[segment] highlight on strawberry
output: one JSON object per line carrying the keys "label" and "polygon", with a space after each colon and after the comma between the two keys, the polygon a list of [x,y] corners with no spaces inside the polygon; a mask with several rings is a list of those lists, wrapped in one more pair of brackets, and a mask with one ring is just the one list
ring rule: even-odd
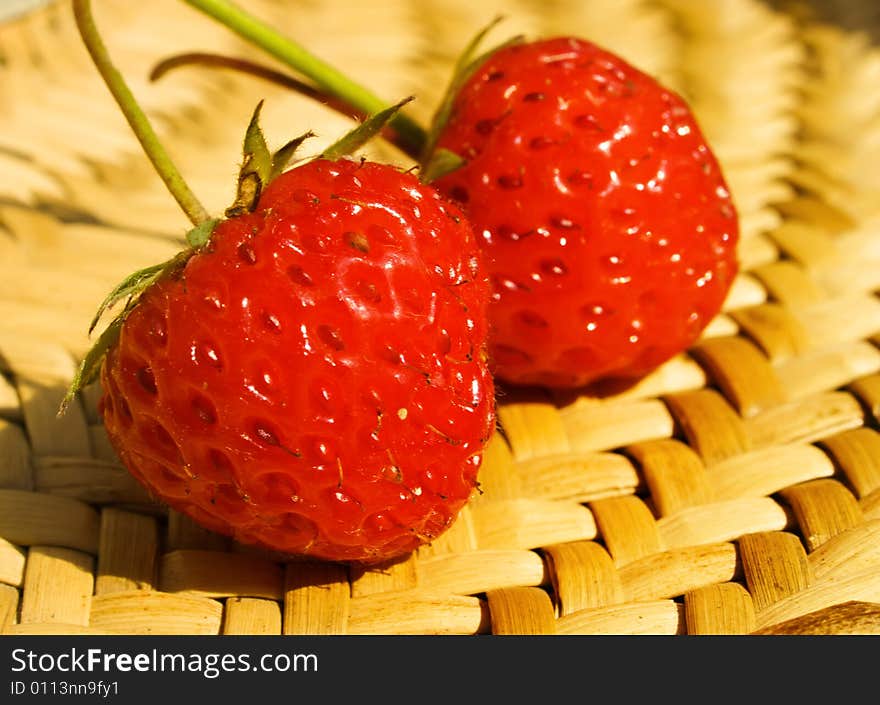
{"label": "highlight on strawberry", "polygon": [[61,413],[84,386],[99,378],[103,389],[99,409],[111,444],[130,473],[160,500],[209,529],[248,544],[317,559],[374,563],[404,555],[448,530],[475,490],[482,452],[495,427],[494,385],[486,359],[489,284],[481,251],[467,217],[435,189],[395,166],[354,159],[350,155],[384,128],[406,101],[380,110],[317,156],[299,157],[310,132],[271,152],[259,125],[259,104],[246,131],[236,198],[221,217],[211,217],[186,186],[109,57],[95,25],[88,0],[72,0],[78,27],[99,71],[168,188],[193,223],[186,248],[169,261],[132,274],[107,296],[92,323],[92,330],[112,307],[121,308],[86,356],[63,402]]}
{"label": "highlight on strawberry", "polygon": [[[477,34],[456,63],[447,93],[427,128],[411,124],[403,112],[394,120],[407,153],[421,163],[421,177],[458,203],[471,220],[486,258],[492,286],[489,351],[496,379],[510,384],[568,388],[636,381],[693,344],[721,309],[738,270],[739,221],[735,204],[717,159],[685,100],[617,55],[579,37],[514,38],[482,53],[479,48],[494,23]],[[286,64],[331,99],[363,110],[375,100],[367,90],[347,80],[328,82],[313,71],[317,59],[293,41],[226,0],[186,0]]]}

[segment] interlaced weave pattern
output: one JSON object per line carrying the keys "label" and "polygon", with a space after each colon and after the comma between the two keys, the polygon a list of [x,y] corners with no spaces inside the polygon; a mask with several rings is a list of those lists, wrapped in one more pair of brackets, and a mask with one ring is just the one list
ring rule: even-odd
{"label": "interlaced weave pattern", "polygon": [[[623,634],[880,633],[880,171],[880,52],[865,35],[776,10],[758,0],[558,0],[552,1],[384,0],[380,2],[248,0],[242,3],[390,101],[416,94],[413,115],[428,118],[458,53],[474,32],[500,13],[499,34],[580,34],[616,51],[687,96],[721,159],[742,217],[741,271],[723,310],[695,346],[636,385],[599,396],[501,390],[498,431],[486,455],[479,494],[447,535],[403,560],[372,569],[299,561],[232,544],[151,500],[122,467],[108,445],[96,408],[99,389],[89,387],[62,418],[55,412],[88,341],[87,324],[107,291],[132,270],[163,260],[177,249],[188,224],[150,166],[83,50],[66,1],[0,26],[0,584],[0,631],[5,633],[250,634]],[[351,125],[349,119],[258,79],[207,68],[182,68],[151,84],[152,65],[173,53],[198,50],[258,58],[228,31],[177,1],[95,0],[94,9],[110,50],[193,189],[213,213],[231,203],[243,129],[261,97],[266,135],[282,140],[311,128],[318,133],[315,149]],[[410,166],[392,147],[377,141],[366,154]]]}

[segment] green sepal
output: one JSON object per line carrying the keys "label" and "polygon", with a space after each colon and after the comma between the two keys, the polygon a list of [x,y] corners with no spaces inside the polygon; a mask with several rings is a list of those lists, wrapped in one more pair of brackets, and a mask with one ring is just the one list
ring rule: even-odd
{"label": "green sepal", "polygon": [[397,103],[370,116],[366,120],[323,151],[320,157],[332,160],[351,155],[375,136],[380,133],[401,109],[405,105],[413,100],[412,96]]}
{"label": "green sepal", "polygon": [[[482,53],[478,53],[478,49],[488,34],[503,18],[497,17],[477,33],[467,45],[455,64],[449,84],[432,118],[421,156],[422,174],[421,180],[427,182],[446,174],[463,165],[465,160],[460,157],[457,165],[430,178],[425,175],[432,171],[432,163],[435,159],[436,144],[451,115],[454,102],[461,88],[481,65],[492,55],[501,49],[523,41],[523,36],[515,36]],[[443,167],[449,167],[452,163],[449,157],[441,157]]]}
{"label": "green sepal", "polygon": [[448,149],[442,148],[434,150],[428,162],[421,170],[420,175],[421,182],[429,183],[446,175],[454,171],[463,165],[465,161],[462,157]]}
{"label": "green sepal", "polygon": [[216,226],[220,221],[220,219],[212,218],[194,227],[187,232],[186,236],[186,240],[190,247],[197,250],[204,246],[210,238]]}
{"label": "green sepal", "polygon": [[58,412],[59,416],[63,414],[76,394],[96,379],[107,352],[117,340],[123,323],[142,293],[162,276],[183,266],[192,254],[193,250],[184,250],[163,263],[146,267],[128,276],[110,292],[101,304],[89,327],[89,334],[91,334],[106,311],[124,299],[126,300],[124,308],[108,325],[85,355],[63,398]]}
{"label": "green sepal", "polygon": [[315,137],[315,132],[308,131],[302,135],[289,141],[274,153],[272,159],[272,167],[270,176],[270,180],[274,179],[282,173],[289,164],[299,147],[308,139]]}
{"label": "green sepal", "polygon": [[92,347],[87,352],[73,378],[61,402],[57,415],[62,416],[79,391],[93,382],[98,377],[105,356],[110,347],[115,343],[119,336],[122,325],[124,321],[124,316],[118,316],[106,328]]}

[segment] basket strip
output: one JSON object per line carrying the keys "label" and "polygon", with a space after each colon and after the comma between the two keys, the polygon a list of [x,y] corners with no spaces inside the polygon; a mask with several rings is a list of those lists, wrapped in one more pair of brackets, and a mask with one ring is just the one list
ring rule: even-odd
{"label": "basket strip", "polygon": [[0,465],[0,487],[28,491],[32,489],[34,482],[30,460],[30,449],[28,441],[20,426],[16,423],[0,418],[0,452],[4,461]]}
{"label": "basket strip", "polygon": [[851,601],[861,601],[880,604],[880,573],[874,565],[868,570],[847,575],[839,579],[831,578],[815,584],[778,601],[757,612],[757,625],[760,630],[782,622],[798,618],[813,612]]}
{"label": "basket strip", "polygon": [[518,586],[541,586],[549,582],[545,563],[537,553],[525,550],[519,551],[481,550],[462,554],[450,555],[420,561],[419,566],[420,583],[433,589],[455,595],[475,595],[493,590]]}
{"label": "basket strip", "polygon": [[483,600],[474,596],[462,596],[415,589],[411,590],[379,593],[351,599],[348,632],[352,634],[369,635],[471,635],[489,632],[488,611]]}
{"label": "basket strip", "polygon": [[241,553],[207,551],[177,550],[161,555],[159,589],[163,592],[213,597],[241,596],[281,600],[283,592],[283,570],[275,563],[262,558]]}
{"label": "basket strip", "polygon": [[350,588],[346,569],[341,565],[309,562],[287,564],[284,576],[283,634],[343,634],[347,632],[351,609]]}
{"label": "basket strip", "polygon": [[834,475],[835,469],[832,460],[816,446],[808,444],[781,444],[769,446],[730,458],[709,468],[706,473],[714,497],[719,501],[741,497],[757,497],[770,495],[790,485],[809,480]]}
{"label": "basket strip", "polygon": [[516,477],[521,495],[538,499],[571,500],[583,503],[606,497],[633,493],[640,483],[639,476],[631,462],[619,454],[607,452],[581,454],[570,453],[546,456],[519,463],[508,470]]}
{"label": "basket strip", "polygon": [[[776,303],[781,306],[798,306],[803,307],[821,300],[825,293],[823,289],[804,267],[791,259],[774,258],[768,263],[750,268],[751,272],[762,284],[768,293],[768,303]],[[738,311],[735,315],[739,318],[743,317],[744,311]],[[800,334],[805,336],[805,331]]]}
{"label": "basket strip", "polygon": [[832,537],[841,532],[859,525],[863,519],[857,500],[847,488],[835,479],[819,479],[783,489],[780,494],[790,505],[808,549],[812,551]]}
{"label": "basket strip", "polygon": [[4,539],[0,538],[0,583],[18,587],[22,585],[26,560],[26,551]]}
{"label": "basket strip", "polygon": [[470,515],[473,523],[478,549],[533,549],[549,544],[592,538],[596,537],[596,524],[589,509],[576,502],[522,499],[480,503],[470,507]]}
{"label": "basket strip", "polygon": [[603,546],[593,541],[579,541],[544,547],[543,551],[547,558],[558,609],[561,616],[587,609],[625,602],[623,589],[618,573],[610,556]]}
{"label": "basket strip", "polygon": [[873,567],[880,571],[880,520],[874,519],[834,535],[811,552],[808,557],[816,580],[820,581],[851,573],[856,573]]}
{"label": "basket strip", "polygon": [[763,412],[745,421],[744,426],[753,448],[758,449],[772,446],[813,442],[842,431],[860,427],[863,423],[864,415],[858,400],[848,393],[835,391],[816,394],[808,398],[785,404]]}
{"label": "basket strip", "polygon": [[157,558],[159,547],[159,526],[156,518],[113,507],[105,507],[101,513],[101,520],[95,593],[96,595],[137,590],[155,590],[157,586]]}
{"label": "basket strip", "polygon": [[137,591],[119,592],[97,595],[92,598],[89,625],[100,630],[136,635],[212,635],[220,632],[223,607],[221,603],[212,599],[180,594],[171,594],[155,591]]}
{"label": "basket strip", "polygon": [[93,566],[94,558],[89,554],[70,549],[50,546],[30,546],[22,590],[20,623],[46,623],[55,622],[85,626],[89,624],[91,598],[94,588]]}
{"label": "basket strip", "polygon": [[756,621],[754,606],[750,595],[739,583],[725,582],[696,589],[685,593],[683,602],[685,618],[687,625],[687,633],[691,635],[737,635],[748,634],[755,631]]}
{"label": "basket strip", "polygon": [[676,426],[689,444],[700,457],[707,467],[726,459],[740,454],[750,449],[750,440],[744,424],[738,415],[719,392],[710,388],[675,394],[665,397],[665,402],[676,422]]}
{"label": "basket strip", "polygon": [[741,537],[738,543],[743,566],[744,577],[757,611],[764,609],[786,597],[806,588],[812,582],[812,572],[804,550],[797,536],[784,531],[774,531],[751,534]]}
{"label": "basket strip", "polygon": [[590,507],[606,546],[616,566],[620,567],[645,556],[659,552],[663,547],[655,522],[650,510],[642,500],[634,495],[600,500],[591,503]]}
{"label": "basket strip", "polygon": [[655,600],[657,601],[636,602],[599,608],[581,610],[561,617],[556,622],[556,633],[566,635],[590,635],[671,636],[685,633],[685,629],[682,606],[673,600]]}
{"label": "basket strip", "polygon": [[701,460],[693,450],[677,439],[664,439],[633,445],[625,449],[628,456],[632,457],[636,463],[653,500],[653,511],[659,516],[666,516],[686,507],[697,505],[710,500],[712,496],[711,488],[707,482],[705,469]]}
{"label": "basket strip", "polygon": [[0,634],[7,634],[12,627],[16,624],[18,611],[19,597],[19,591],[15,588],[9,585],[0,584]]}
{"label": "basket strip", "polygon": [[280,635],[282,628],[282,618],[280,606],[278,602],[271,600],[246,597],[230,597],[225,601],[221,633],[231,635]]}
{"label": "basket strip", "polygon": [[164,545],[167,551],[180,550],[226,550],[229,546],[229,540],[225,537],[210,531],[198,525],[188,517],[170,509],[167,516],[167,530],[164,539]]}
{"label": "basket strip", "polygon": [[496,635],[544,635],[556,633],[556,623],[553,606],[549,595],[544,590],[534,587],[497,588],[486,593],[486,597],[490,613],[492,633]]}
{"label": "basket strip", "polygon": [[738,499],[706,504],[685,509],[661,519],[657,522],[657,528],[665,545],[669,548],[732,540],[747,533],[762,531],[781,530],[787,525],[786,511],[772,498],[760,497]]}
{"label": "basket strip", "polygon": [[849,601],[842,604],[821,609],[753,632],[758,635],[850,635],[880,635],[880,605],[868,602]]}
{"label": "basket strip", "polygon": [[627,600],[637,602],[676,597],[694,589],[708,585],[732,580],[736,576],[737,554],[735,546],[727,542],[694,545],[653,554],[628,564],[619,569],[620,580]]}
{"label": "basket strip", "polygon": [[579,453],[589,453],[597,451],[610,450],[643,441],[670,437],[673,432],[673,420],[666,406],[658,400],[638,401],[614,403],[577,404],[561,410],[560,416],[565,426],[572,450]]}
{"label": "basket strip", "polygon": [[870,428],[859,428],[822,439],[820,446],[827,451],[858,497],[864,497],[880,487],[880,433]]}
{"label": "basket strip", "polygon": [[411,555],[396,559],[374,566],[365,566],[353,565],[349,567],[349,577],[352,597],[380,592],[413,588],[418,585],[422,560],[416,560],[416,554]]}
{"label": "basket strip", "polygon": [[[66,497],[95,505],[120,504],[139,507],[145,513],[160,511],[159,507],[142,486],[131,475],[124,471],[117,457],[111,460],[78,456],[69,457],[49,456],[37,456],[31,458],[33,486],[36,492]],[[106,432],[101,428],[100,433],[106,440]]]}
{"label": "basket strip", "polygon": [[66,498],[17,490],[0,490],[0,534],[10,541],[24,546],[45,545],[67,547],[94,554],[98,550],[99,520],[97,510],[82,502]]}

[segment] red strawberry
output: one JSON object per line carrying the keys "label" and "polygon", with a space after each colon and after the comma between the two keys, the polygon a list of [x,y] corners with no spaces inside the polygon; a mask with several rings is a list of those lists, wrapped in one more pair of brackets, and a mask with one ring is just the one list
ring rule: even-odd
{"label": "red strawberry", "polygon": [[504,46],[479,65],[455,94],[447,122],[437,136],[436,147],[457,153],[466,163],[434,184],[462,203],[482,239],[493,286],[491,355],[498,378],[514,383],[574,387],[605,378],[631,379],[643,375],[692,344],[721,307],[737,271],[738,217],[718,163],[684,100],[615,55],[583,39],[565,37]]}
{"label": "red strawberry", "polygon": [[132,474],[171,506],[217,532],[286,552],[336,560],[378,560],[407,552],[445,531],[474,491],[482,447],[494,428],[493,387],[485,360],[487,283],[471,227],[455,208],[414,177],[387,165],[320,159],[286,172],[269,184],[253,212],[230,218],[218,225],[206,247],[189,258],[185,265],[151,284],[128,315],[102,367],[104,424],[112,444]]}

